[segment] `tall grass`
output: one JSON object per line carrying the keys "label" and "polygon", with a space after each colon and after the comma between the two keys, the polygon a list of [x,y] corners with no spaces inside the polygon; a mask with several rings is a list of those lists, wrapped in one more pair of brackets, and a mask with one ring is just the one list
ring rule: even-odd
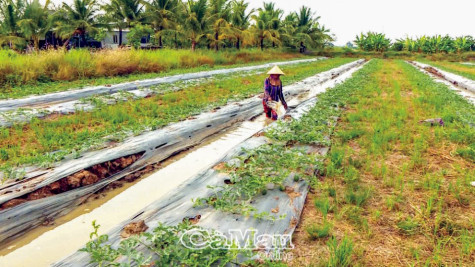
{"label": "tall grass", "polygon": [[205,50],[193,52],[186,50],[172,50],[166,49],[154,51],[140,50],[103,50],[96,52],[81,49],[68,51],[56,50],[43,51],[33,54],[19,54],[10,50],[0,50],[0,86],[2,91],[10,87],[28,84],[35,84],[44,82],[63,81],[70,81],[88,78],[108,77],[141,73],[158,73],[180,68],[191,68],[205,65],[212,66],[216,65],[239,64],[269,60],[294,58],[301,56],[293,53],[287,53],[280,50],[270,50],[263,52],[259,50],[244,50],[240,51],[234,50],[218,52]]}

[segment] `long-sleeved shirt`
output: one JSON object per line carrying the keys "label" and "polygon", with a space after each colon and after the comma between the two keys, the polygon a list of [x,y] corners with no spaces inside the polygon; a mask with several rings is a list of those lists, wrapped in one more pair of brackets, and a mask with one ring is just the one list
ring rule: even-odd
{"label": "long-sleeved shirt", "polygon": [[276,86],[272,85],[269,78],[266,78],[264,85],[264,95],[263,99],[267,105],[267,101],[278,101],[280,100],[282,104],[287,109],[287,105],[283,95],[282,87],[282,83],[281,81],[279,86]]}

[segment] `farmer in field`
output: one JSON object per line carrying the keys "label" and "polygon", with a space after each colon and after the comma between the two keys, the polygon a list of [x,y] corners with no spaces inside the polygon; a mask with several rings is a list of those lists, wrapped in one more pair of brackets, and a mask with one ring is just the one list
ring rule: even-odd
{"label": "farmer in field", "polygon": [[282,81],[280,80],[280,76],[284,74],[282,70],[277,66],[275,66],[266,74],[270,74],[268,78],[266,78],[264,86],[264,93],[263,102],[264,112],[267,118],[270,118],[275,121],[278,117],[278,110],[282,105],[286,111],[288,107],[283,95],[282,85]]}

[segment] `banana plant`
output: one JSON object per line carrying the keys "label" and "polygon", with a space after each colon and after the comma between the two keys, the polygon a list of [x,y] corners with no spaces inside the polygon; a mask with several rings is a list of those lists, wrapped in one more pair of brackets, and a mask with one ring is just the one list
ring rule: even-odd
{"label": "banana plant", "polygon": [[473,37],[469,36],[460,36],[462,37],[457,37],[454,41],[454,46],[455,48],[458,53],[469,51],[474,47],[475,43]]}
{"label": "banana plant", "polygon": [[366,34],[362,33],[358,36],[356,36],[356,38],[355,42],[361,50],[368,51],[370,51],[383,52],[388,50],[391,44],[391,40],[388,38],[386,38],[385,34],[381,33],[369,32]]}

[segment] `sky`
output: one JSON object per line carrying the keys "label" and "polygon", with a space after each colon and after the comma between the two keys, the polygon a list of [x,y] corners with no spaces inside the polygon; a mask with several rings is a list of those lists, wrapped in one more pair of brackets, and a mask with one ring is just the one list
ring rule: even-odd
{"label": "sky", "polygon": [[[341,45],[354,40],[356,35],[362,32],[373,31],[382,32],[392,39],[401,38],[406,36],[413,37],[424,35],[447,34],[452,36],[469,35],[475,36],[475,0],[453,0],[449,1],[433,0],[395,0],[389,1],[375,0],[284,0],[273,0],[277,6],[287,12],[297,11],[303,5],[310,7],[317,15],[321,17],[320,21],[336,35],[337,40],[334,44]],[[269,1],[250,0],[250,7],[255,8],[261,7],[263,2]]]}
{"label": "sky", "polygon": [[[446,34],[453,36],[470,35],[475,36],[475,0],[399,0],[385,1],[379,0],[272,0],[278,8],[283,9],[286,14],[297,10],[304,5],[309,7],[321,17],[320,22],[330,29],[336,37],[335,45],[343,45],[354,40],[356,35],[362,32],[373,31],[384,33],[392,39],[425,35]],[[258,8],[270,0],[247,0],[252,8]],[[51,0],[56,4],[62,2],[61,0]],[[73,0],[66,0],[69,4]],[[103,2],[108,0],[100,0]]]}

